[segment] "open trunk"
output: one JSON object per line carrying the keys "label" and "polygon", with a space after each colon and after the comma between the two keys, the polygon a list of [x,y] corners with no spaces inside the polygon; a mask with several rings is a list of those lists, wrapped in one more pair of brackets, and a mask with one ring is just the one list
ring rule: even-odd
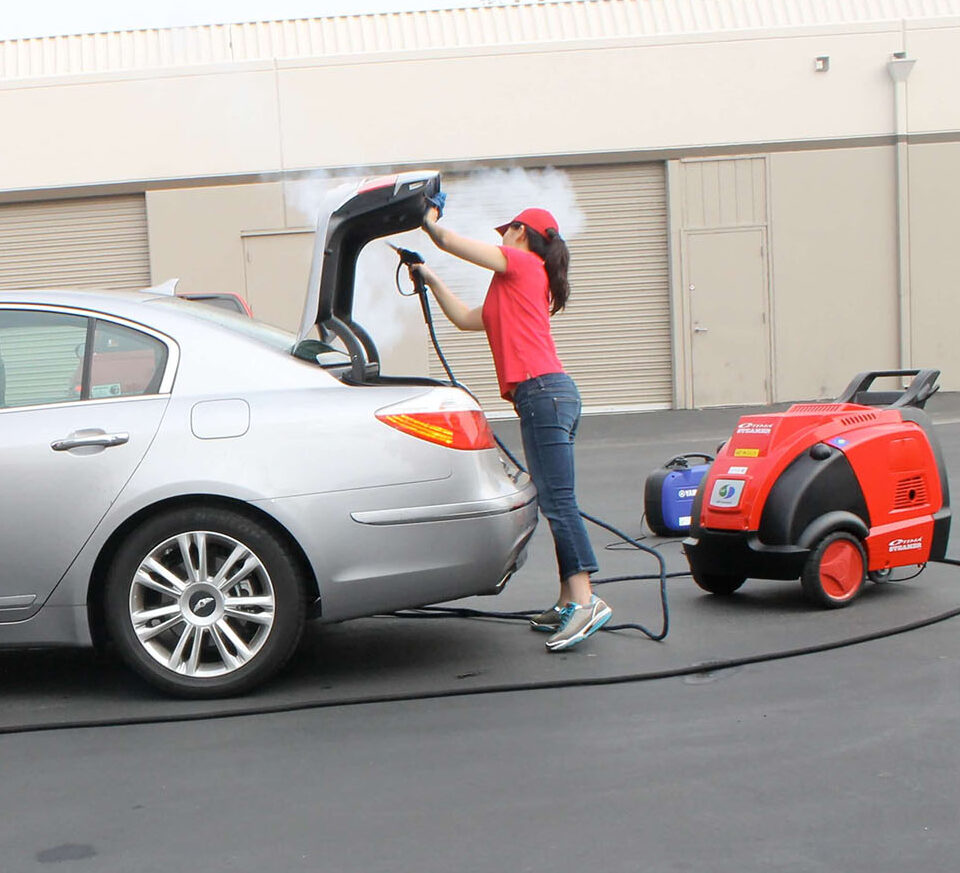
{"label": "open trunk", "polygon": [[[428,204],[427,199],[440,192],[440,174],[434,171],[421,171],[374,178],[336,189],[318,219],[314,251],[306,299],[295,354],[306,359],[322,361],[336,350],[329,343],[340,340],[347,356],[341,358],[342,363],[324,364],[343,380],[352,384],[444,384],[432,379],[417,377],[387,377],[380,373],[380,357],[373,338],[352,316],[357,259],[362,249],[373,240],[419,228]],[[320,340],[306,338],[315,326]]]}

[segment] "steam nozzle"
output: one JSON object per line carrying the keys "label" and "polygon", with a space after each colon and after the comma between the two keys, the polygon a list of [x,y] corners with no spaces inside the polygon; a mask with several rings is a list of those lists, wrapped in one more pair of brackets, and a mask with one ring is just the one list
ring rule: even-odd
{"label": "steam nozzle", "polygon": [[408,266],[425,263],[423,257],[417,252],[407,249],[399,247],[391,243],[387,243],[398,255],[402,264]]}

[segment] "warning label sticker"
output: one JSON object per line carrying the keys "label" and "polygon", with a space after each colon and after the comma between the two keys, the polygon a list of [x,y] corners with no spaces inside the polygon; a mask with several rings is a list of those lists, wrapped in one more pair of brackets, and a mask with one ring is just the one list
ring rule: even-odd
{"label": "warning label sticker", "polygon": [[734,450],[734,457],[759,457],[760,451],[758,448],[738,448]]}

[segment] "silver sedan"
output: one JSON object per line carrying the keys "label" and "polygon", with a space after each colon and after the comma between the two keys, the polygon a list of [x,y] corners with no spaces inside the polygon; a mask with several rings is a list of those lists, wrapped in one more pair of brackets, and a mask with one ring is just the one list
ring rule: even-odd
{"label": "silver sedan", "polygon": [[361,362],[344,332],[352,325],[336,302],[336,283],[318,296],[338,312],[328,343],[296,336],[243,317],[157,292],[22,291],[0,293],[0,553],[0,646],[88,645],[109,638],[125,662],[148,681],[171,694],[200,697],[242,693],[276,672],[295,651],[306,618],[332,622],[498,590],[519,564],[536,523],[535,491],[527,476],[501,458],[479,405],[463,390],[427,380],[380,377],[372,347]]}

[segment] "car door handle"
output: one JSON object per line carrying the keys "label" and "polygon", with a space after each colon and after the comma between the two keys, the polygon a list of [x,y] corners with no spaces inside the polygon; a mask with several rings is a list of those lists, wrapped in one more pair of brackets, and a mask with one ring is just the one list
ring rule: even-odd
{"label": "car door handle", "polygon": [[71,436],[51,443],[51,448],[55,451],[65,451],[76,448],[87,447],[110,447],[124,444],[129,441],[129,434],[125,432],[110,434],[100,433],[81,436]]}
{"label": "car door handle", "polygon": [[697,324],[694,328],[694,332],[697,333],[704,333],[708,332],[709,329],[698,325]]}

